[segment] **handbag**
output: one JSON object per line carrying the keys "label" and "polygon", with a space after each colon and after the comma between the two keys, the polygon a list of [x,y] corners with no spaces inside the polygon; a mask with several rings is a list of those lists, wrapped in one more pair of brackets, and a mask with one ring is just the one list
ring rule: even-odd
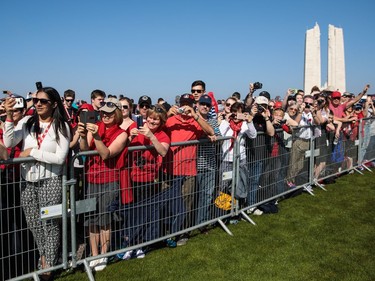
{"label": "handbag", "polygon": [[[219,208],[227,211],[231,209],[232,201],[232,196],[226,193],[222,192],[221,191],[217,197],[214,202],[216,206],[217,207]],[[236,201],[234,198],[234,203],[235,205]]]}

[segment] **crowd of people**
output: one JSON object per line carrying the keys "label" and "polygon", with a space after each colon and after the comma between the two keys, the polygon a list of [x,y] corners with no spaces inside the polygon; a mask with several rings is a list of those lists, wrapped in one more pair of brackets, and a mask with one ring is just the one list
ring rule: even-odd
{"label": "crowd of people", "polygon": [[[22,206],[24,218],[37,246],[39,254],[39,268],[45,269],[57,263],[61,238],[60,223],[55,219],[44,221],[40,219],[40,208],[61,203],[63,167],[72,156],[84,151],[97,151],[98,155],[76,158],[74,162],[75,172],[71,176],[84,185],[76,188],[78,199],[95,198],[97,209],[84,218],[84,226],[87,232],[91,257],[105,254],[111,250],[113,207],[114,202],[120,202],[116,208],[123,216],[123,247],[130,246],[160,237],[160,226],[149,222],[156,219],[165,209],[155,212],[158,207],[151,202],[164,202],[166,192],[172,192],[177,198],[169,212],[172,232],[209,222],[217,191],[231,193],[232,182],[217,176],[232,171],[236,156],[234,147],[237,140],[239,147],[239,177],[234,196],[250,215],[262,215],[265,210],[259,202],[268,198],[274,197],[288,189],[296,187],[305,165],[305,152],[310,149],[312,137],[316,140],[315,144],[321,151],[315,163],[314,178],[323,179],[331,162],[329,158],[339,145],[353,146],[360,133],[365,138],[366,147],[375,147],[375,121],[370,124],[368,132],[359,123],[360,119],[375,116],[374,95],[368,95],[369,84],[357,95],[347,92],[343,93],[331,88],[321,90],[315,86],[308,94],[301,90],[288,89],[284,99],[273,99],[266,90],[254,96],[259,85],[250,84],[248,93],[243,100],[237,91],[224,100],[216,100],[212,92],[206,92],[206,85],[201,79],[192,83],[190,92],[177,97],[174,104],[170,105],[161,97],[155,105],[148,95],[140,96],[136,105],[131,97],[109,95],[98,89],[91,92],[91,103],[75,100],[75,91],[68,89],[62,96],[52,87],[42,87],[23,98],[11,94],[2,101],[0,156],[2,160],[18,157],[31,157],[36,161],[13,165],[2,166],[1,192],[8,192],[1,198],[8,198],[10,190],[6,187],[22,178],[22,183],[19,190],[12,188],[13,199],[18,197],[18,207]],[[367,150],[360,159],[346,148],[347,153],[335,169],[349,169],[367,159],[374,159],[373,151]],[[90,267],[98,272],[107,266],[108,257],[90,261]],[[185,245],[189,238],[189,232],[167,241],[170,246]],[[143,248],[117,255],[121,259],[146,256]],[[8,208],[11,203],[6,200],[1,203],[1,209]],[[199,141],[199,145],[185,145],[188,141]],[[149,148],[136,150],[130,148],[144,146]],[[207,230],[205,225],[200,230],[206,234]],[[220,141],[220,137],[231,137]],[[12,174],[5,172],[11,168]],[[48,271],[44,277],[50,278]]]}

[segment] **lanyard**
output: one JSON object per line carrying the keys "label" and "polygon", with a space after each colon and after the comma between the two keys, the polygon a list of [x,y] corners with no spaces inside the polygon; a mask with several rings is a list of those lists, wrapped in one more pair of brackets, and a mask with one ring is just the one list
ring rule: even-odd
{"label": "lanyard", "polygon": [[41,145],[49,130],[52,124],[53,120],[51,120],[51,121],[47,127],[44,131],[42,135],[38,136],[38,147],[39,149]]}

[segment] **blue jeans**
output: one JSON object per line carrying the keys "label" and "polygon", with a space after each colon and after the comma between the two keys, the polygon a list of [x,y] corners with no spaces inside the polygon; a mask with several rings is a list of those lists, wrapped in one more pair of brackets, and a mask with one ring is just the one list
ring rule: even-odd
{"label": "blue jeans", "polygon": [[263,171],[264,161],[265,160],[257,160],[259,161],[250,162],[249,165],[249,188],[247,198],[247,206],[251,206],[257,202],[257,192],[259,188],[259,181]]}
{"label": "blue jeans", "polygon": [[197,183],[199,199],[198,201],[198,205],[197,224],[202,223],[210,219],[210,208],[212,204],[213,200],[213,195],[215,188],[215,170],[207,170],[205,171],[200,171],[197,176]]}

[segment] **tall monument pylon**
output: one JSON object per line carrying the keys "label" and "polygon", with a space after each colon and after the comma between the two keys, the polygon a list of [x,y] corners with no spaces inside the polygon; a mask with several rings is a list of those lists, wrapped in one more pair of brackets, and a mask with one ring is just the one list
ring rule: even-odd
{"label": "tall monument pylon", "polygon": [[320,29],[318,24],[316,23],[314,27],[306,32],[305,45],[305,52],[304,75],[304,87],[305,93],[309,94],[312,87],[321,85],[321,61],[320,38]]}
{"label": "tall monument pylon", "polygon": [[344,53],[344,45],[343,32],[342,28],[338,28],[332,25],[329,25],[328,40],[328,78],[327,83],[332,86],[336,89],[341,92],[345,92],[346,90],[345,62]]}

